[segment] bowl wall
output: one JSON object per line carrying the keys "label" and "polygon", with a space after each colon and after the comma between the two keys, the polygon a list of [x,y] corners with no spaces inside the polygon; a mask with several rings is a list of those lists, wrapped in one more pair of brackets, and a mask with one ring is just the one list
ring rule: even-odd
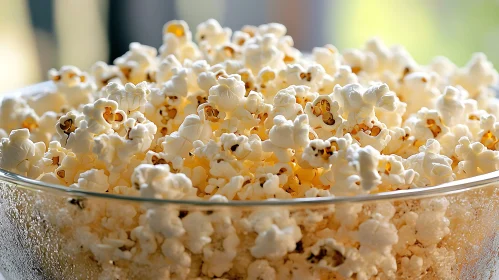
{"label": "bowl wall", "polygon": [[[499,189],[495,183],[456,193],[428,197],[351,203],[335,203],[312,206],[263,206],[257,207],[215,206],[211,207],[176,204],[139,202],[123,199],[107,199],[90,196],[76,196],[70,193],[38,190],[25,185],[0,180],[0,271],[6,279],[196,279],[211,279],[215,277],[230,279],[324,279],[342,279],[349,275],[359,279],[363,271],[376,270],[380,279],[400,278],[411,279],[499,279]],[[268,274],[258,275],[263,270]]]}

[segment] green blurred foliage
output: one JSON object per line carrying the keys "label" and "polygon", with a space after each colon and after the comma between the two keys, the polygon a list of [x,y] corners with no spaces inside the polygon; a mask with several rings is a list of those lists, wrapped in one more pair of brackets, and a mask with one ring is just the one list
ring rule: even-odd
{"label": "green blurred foliage", "polygon": [[334,32],[336,44],[340,49],[361,47],[368,38],[378,36],[389,45],[396,44],[401,44],[410,52],[419,63],[426,64],[430,62],[432,58],[438,55],[443,55],[448,57],[458,65],[464,65],[474,52],[484,52],[495,65],[499,66],[499,0],[493,0],[404,0],[353,0],[336,2],[334,15],[329,23],[336,28]]}

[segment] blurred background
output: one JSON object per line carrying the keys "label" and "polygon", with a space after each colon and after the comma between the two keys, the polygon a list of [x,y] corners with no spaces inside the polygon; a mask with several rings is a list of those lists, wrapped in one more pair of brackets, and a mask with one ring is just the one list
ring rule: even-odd
{"label": "blurred background", "polygon": [[445,55],[459,65],[465,64],[473,52],[483,51],[495,65],[499,65],[499,0],[394,0],[352,1],[316,0],[312,1],[290,0],[263,0],[241,1],[219,0],[99,0],[72,1],[64,0],[0,0],[0,80],[0,93],[44,80],[48,69],[68,64],[74,65],[86,70],[97,60],[110,61],[127,51],[129,43],[135,41],[156,47],[162,44],[162,25],[169,20],[180,19],[187,21],[193,31],[200,22],[210,18],[216,18],[223,25],[237,30],[246,24],[258,25],[269,22],[279,22],[288,26],[288,32],[294,39],[296,47],[303,51],[310,51],[312,47],[332,43],[340,49],[362,47],[365,40],[373,36],[378,36],[388,44],[403,44],[419,63],[426,64],[436,55]]}

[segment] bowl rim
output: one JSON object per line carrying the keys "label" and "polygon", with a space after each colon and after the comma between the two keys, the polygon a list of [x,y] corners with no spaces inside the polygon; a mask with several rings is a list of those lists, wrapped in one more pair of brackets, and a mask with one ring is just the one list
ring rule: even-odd
{"label": "bowl rim", "polygon": [[[0,183],[3,181],[14,184],[18,187],[35,191],[62,194],[72,197],[87,197],[118,200],[132,202],[153,203],[189,206],[209,207],[224,206],[234,207],[295,206],[319,206],[346,203],[359,203],[385,200],[414,199],[418,198],[453,194],[490,185],[490,184],[499,182],[499,171],[495,171],[490,173],[446,183],[434,186],[384,192],[373,194],[365,194],[350,196],[317,197],[309,198],[298,198],[281,200],[277,199],[257,200],[233,200],[226,202],[221,202],[205,200],[179,200],[141,197],[87,191],[60,185],[44,182],[28,178],[0,168]],[[55,87],[52,81],[47,81],[40,83],[28,86],[9,93],[1,94],[0,101],[6,96],[13,94],[27,95],[45,92]]]}
{"label": "bowl rim", "polygon": [[69,197],[91,198],[95,198],[119,200],[129,202],[134,202],[168,204],[183,206],[214,207],[220,206],[237,207],[261,207],[270,206],[274,207],[283,206],[320,206],[344,203],[358,203],[378,201],[408,199],[417,199],[419,198],[454,194],[487,186],[491,184],[499,182],[499,171],[496,171],[464,179],[449,182],[434,186],[384,192],[373,194],[364,194],[352,196],[317,197],[307,198],[254,200],[233,200],[226,202],[203,200],[184,200],[153,198],[94,192],[76,189],[65,186],[40,181],[28,178],[0,168],[0,184],[2,181],[14,184],[18,187],[34,191],[55,193],[65,195]]}

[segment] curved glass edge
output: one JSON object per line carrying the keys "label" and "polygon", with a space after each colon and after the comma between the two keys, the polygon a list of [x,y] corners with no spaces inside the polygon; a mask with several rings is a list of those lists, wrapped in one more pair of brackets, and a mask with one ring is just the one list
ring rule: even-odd
{"label": "curved glass edge", "polygon": [[[411,199],[440,195],[447,195],[482,187],[499,182],[499,171],[497,171],[474,177],[451,182],[436,186],[414,189],[393,191],[375,194],[359,195],[354,196],[302,198],[298,198],[286,200],[279,200],[275,199],[255,201],[242,201],[216,202],[201,200],[176,200],[149,198],[83,191],[63,186],[43,182],[27,178],[5,170],[0,168],[0,179],[17,185],[17,187],[46,192],[54,192],[71,196],[103,198],[106,199],[115,199],[124,201],[182,205],[187,206],[214,207],[219,206],[242,207],[267,206],[307,206],[314,207],[328,204],[349,203],[364,202],[384,200]],[[10,93],[6,93],[0,96],[0,102],[3,96],[14,94],[29,95],[44,92],[54,87],[53,81],[47,81],[19,89]],[[499,86],[495,89],[499,92]]]}
{"label": "curved glass edge", "polygon": [[84,191],[64,186],[47,183],[27,178],[0,168],[0,179],[13,184],[20,188],[24,188],[36,191],[51,192],[69,196],[88,197],[118,200],[132,202],[170,204],[188,206],[213,207],[252,207],[259,206],[263,207],[268,206],[308,206],[312,207],[330,204],[368,202],[386,200],[411,199],[441,195],[448,195],[483,187],[499,182],[499,171],[489,173],[470,178],[455,181],[431,187],[386,192],[374,194],[370,194],[351,196],[300,198],[285,200],[272,199],[255,201],[242,201],[216,202],[204,200],[177,200],[118,195],[114,194]]}

